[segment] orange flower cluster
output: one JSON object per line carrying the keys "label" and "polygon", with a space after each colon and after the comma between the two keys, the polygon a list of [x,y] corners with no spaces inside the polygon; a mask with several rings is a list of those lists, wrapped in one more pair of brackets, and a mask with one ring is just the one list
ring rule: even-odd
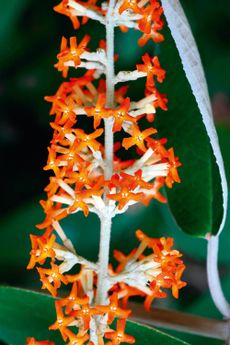
{"label": "orange flower cluster", "polygon": [[[63,284],[72,286],[68,296],[55,302],[57,315],[57,320],[50,326],[50,330],[59,330],[64,340],[69,345],[103,345],[105,340],[107,345],[133,344],[135,340],[131,335],[125,334],[125,323],[131,311],[118,306],[120,298],[125,306],[131,296],[139,295],[145,297],[144,305],[148,310],[154,298],[163,298],[167,294],[161,289],[170,288],[174,297],[178,298],[178,290],[185,286],[181,279],[184,268],[180,252],[171,249],[173,240],[165,238],[155,239],[147,237],[140,229],[135,233],[141,245],[127,256],[117,250],[114,255],[119,264],[114,271],[111,266],[107,275],[108,293],[107,303],[97,303],[97,285],[100,275],[100,265],[80,257],[65,234],[61,222],[71,214],[82,211],[86,217],[91,212],[96,213],[101,220],[109,215],[111,220],[116,214],[125,212],[130,205],[140,202],[147,206],[151,200],[155,199],[163,203],[167,201],[160,189],[165,185],[169,188],[180,181],[177,168],[181,165],[172,148],[166,148],[167,139],[155,139],[156,129],[143,127],[147,123],[153,123],[157,108],[167,110],[167,97],[159,92],[155,86],[165,80],[166,72],[161,66],[157,56],[152,58],[146,53],[142,58],[143,64],[138,64],[135,71],[129,73],[121,72],[114,78],[113,84],[139,78],[146,77],[146,87],[141,100],[134,102],[127,96],[128,85],[114,89],[114,106],[108,106],[107,93],[107,80],[99,77],[105,73],[108,66],[106,45],[103,41],[96,52],[91,52],[87,46],[90,39],[87,34],[78,45],[76,37],[71,37],[69,41],[63,37],[56,67],[67,78],[70,67],[88,69],[81,77],[72,78],[62,83],[55,95],[44,98],[53,105],[51,109],[53,136],[48,149],[48,161],[43,170],[52,170],[53,174],[46,188],[47,199],[40,201],[46,216],[43,222],[36,227],[43,231],[41,236],[30,235],[32,246],[28,269],[37,268],[42,284],[42,289],[46,289],[56,298],[58,290]],[[144,1],[124,0],[119,6],[115,6],[113,14],[117,26],[138,28],[144,34],[139,41],[141,45],[151,38],[158,43],[164,39],[159,32],[163,26],[161,15],[163,11],[157,0]],[[77,16],[83,16],[82,25],[90,18],[105,24],[107,9],[105,4],[101,7],[96,4],[96,0],[81,1],[71,0],[63,0],[54,10],[71,18],[74,28],[79,28],[80,22]],[[108,120],[112,123],[110,136],[121,139],[113,145],[113,154],[112,171],[109,178],[106,173],[107,166],[105,129],[104,124]],[[27,338],[27,345],[53,345],[49,341],[38,342],[33,338]],[[65,274],[76,265],[82,265],[78,274]],[[133,150],[132,158],[124,160],[120,157],[129,149]],[[146,248],[153,254],[143,255]],[[116,317],[116,330],[111,326]]]}
{"label": "orange flower cluster", "polygon": [[[183,255],[179,251],[172,249],[173,243],[173,239],[164,237],[158,238],[151,238],[144,234],[141,230],[136,230],[136,238],[141,242],[138,248],[134,249],[131,253],[126,256],[118,250],[114,250],[114,257],[119,262],[114,272],[111,267],[111,273],[116,276],[116,275],[127,271],[127,274],[122,281],[112,288],[112,290],[116,291],[123,302],[125,308],[131,296],[145,296],[144,306],[148,311],[150,308],[152,303],[155,298],[164,298],[168,295],[161,289],[172,289],[172,295],[176,298],[178,298],[180,289],[187,285],[185,282],[181,281],[181,277],[185,268],[183,261],[179,258]],[[143,254],[146,249],[150,249],[152,253],[145,255]],[[132,273],[128,274],[130,270]]]}

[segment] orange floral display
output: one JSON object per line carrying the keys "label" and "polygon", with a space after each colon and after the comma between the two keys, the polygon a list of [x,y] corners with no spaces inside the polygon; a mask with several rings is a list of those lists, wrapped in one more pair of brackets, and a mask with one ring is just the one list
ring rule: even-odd
{"label": "orange floral display", "polygon": [[[83,1],[71,0],[63,0],[53,9],[69,17],[75,30],[90,19],[98,21],[106,27],[106,41],[99,42],[97,51],[90,51],[90,35],[85,35],[81,41],[74,36],[67,39],[63,37],[55,66],[66,79],[70,68],[84,70],[81,76],[64,81],[54,95],[44,97],[51,105],[50,115],[53,135],[48,148],[48,159],[44,169],[52,172],[49,183],[45,189],[48,199],[40,201],[46,217],[37,226],[42,235],[31,235],[31,257],[27,269],[36,267],[42,284],[41,288],[49,291],[56,300],[55,304],[57,317],[48,329],[60,332],[64,342],[70,345],[118,345],[122,343],[134,344],[135,338],[125,332],[126,322],[132,311],[128,308],[128,300],[134,296],[143,297],[144,307],[149,310],[154,299],[167,297],[167,289],[171,289],[173,297],[178,298],[179,290],[186,285],[181,279],[185,266],[182,261],[180,252],[172,248],[173,239],[162,237],[158,239],[147,236],[140,229],[135,232],[140,244],[127,255],[115,249],[114,257],[118,264],[113,267],[109,262],[109,250],[112,219],[118,214],[126,212],[129,207],[138,203],[148,205],[153,198],[163,203],[168,202],[162,192],[163,185],[171,189],[174,183],[180,183],[180,178],[177,170],[181,164],[172,147],[167,148],[167,139],[156,137],[159,133],[152,125],[158,108],[167,111],[167,97],[157,90],[158,83],[163,83],[166,73],[157,56],[152,57],[146,52],[134,71],[121,71],[115,76],[114,65],[117,57],[114,53],[114,29],[117,25],[123,32],[132,27],[142,32],[139,43],[142,47],[150,38],[155,42],[162,42],[164,38],[161,32],[164,24],[162,17],[163,10],[158,0],[142,1],[135,0],[109,1],[100,6],[96,0]],[[80,256],[65,231],[62,220],[77,212],[82,212],[87,217],[91,211],[99,217],[101,224],[101,233],[98,262],[92,262]],[[128,95],[128,85],[117,87],[117,83],[125,83],[139,78],[146,78],[146,85],[141,99],[134,102]],[[28,338],[25,345],[53,345],[48,341],[38,341],[33,338]],[[69,292],[60,298],[58,291],[63,285],[69,287]],[[76,274],[69,271],[76,265],[78,269]],[[119,131],[119,143],[113,140]],[[129,155],[128,159],[123,159],[124,154]]]}

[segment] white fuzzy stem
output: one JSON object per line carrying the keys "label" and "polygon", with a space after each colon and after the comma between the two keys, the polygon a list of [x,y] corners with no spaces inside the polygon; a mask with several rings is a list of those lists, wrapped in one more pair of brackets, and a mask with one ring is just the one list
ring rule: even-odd
{"label": "white fuzzy stem", "polygon": [[[108,274],[109,254],[111,230],[111,218],[112,218],[109,214],[109,204],[107,200],[105,200],[108,208],[108,213],[100,217],[101,223],[100,240],[99,257],[99,261],[98,263],[99,267],[98,282],[96,300],[96,304],[104,304],[107,302],[108,280]],[[114,107],[114,35],[114,26],[113,11],[115,0],[110,0],[108,9],[106,17],[106,40],[107,48],[106,52],[107,54],[106,77],[106,89],[107,107]],[[105,140],[104,144],[105,148],[105,167],[104,174],[106,180],[111,178],[113,171],[113,118],[109,118],[104,120],[105,126]]]}
{"label": "white fuzzy stem", "polygon": [[223,293],[221,285],[220,280],[218,269],[218,252],[219,240],[219,236],[211,236],[209,240],[208,239],[207,256],[207,270],[208,282],[211,295],[214,302],[217,308],[225,318],[230,319],[230,307]]}
{"label": "white fuzzy stem", "polygon": [[146,73],[137,71],[138,70],[133,70],[135,71],[121,71],[116,75],[115,80],[115,84],[122,82],[124,82],[136,80],[140,78],[146,77]]}

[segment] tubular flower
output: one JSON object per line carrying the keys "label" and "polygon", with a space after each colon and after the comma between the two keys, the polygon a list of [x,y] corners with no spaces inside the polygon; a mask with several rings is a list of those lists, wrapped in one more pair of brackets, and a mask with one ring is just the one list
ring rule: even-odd
{"label": "tubular flower", "polygon": [[37,268],[38,272],[40,275],[40,279],[43,285],[42,284],[42,289],[46,289],[51,293],[53,297],[56,297],[57,293],[57,289],[61,286],[61,283],[68,284],[68,281],[65,276],[62,275],[59,270],[59,266],[55,265],[56,264],[51,263],[51,268],[47,269],[43,268]]}
{"label": "tubular flower", "polygon": [[[149,309],[155,298],[163,298],[167,296],[166,289],[170,289],[174,297],[178,298],[179,290],[187,284],[182,281],[182,275],[185,268],[179,251],[173,249],[173,239],[163,237],[159,239],[148,237],[140,230],[136,230],[136,237],[141,243],[127,254],[118,250],[114,250],[114,257],[117,262],[114,268],[109,262],[109,228],[113,217],[124,212],[133,204],[140,203],[147,205],[153,198],[163,203],[167,201],[161,190],[165,186],[172,189],[174,183],[180,183],[178,169],[181,164],[172,147],[167,148],[167,138],[156,138],[157,129],[152,127],[159,108],[166,111],[168,102],[166,94],[158,91],[158,83],[163,83],[166,74],[157,56],[151,57],[147,52],[142,58],[143,63],[138,64],[133,71],[120,71],[115,75],[114,65],[118,57],[113,51],[113,42],[102,40],[98,43],[98,49],[91,51],[88,47],[91,38],[87,35],[79,42],[75,36],[68,38],[62,37],[60,49],[55,67],[66,78],[70,69],[78,69],[78,76],[63,82],[54,95],[44,97],[51,104],[50,115],[53,134],[48,149],[48,158],[43,170],[50,170],[52,175],[44,190],[47,196],[41,203],[45,216],[43,221],[36,227],[42,232],[39,236],[31,234],[31,248],[28,269],[36,268],[42,283],[42,289],[47,289],[53,297],[59,297],[59,290],[63,284],[69,286],[69,292],[62,291],[62,298],[58,298],[55,303],[57,316],[50,329],[61,333],[63,340],[69,345],[118,345],[123,343],[132,344],[136,341],[133,336],[125,333],[126,320],[131,312],[127,307],[128,300],[134,296],[143,297],[145,309]],[[54,7],[55,11],[69,17],[75,29],[90,19],[96,20],[106,26],[117,26],[125,32],[129,27],[141,31],[142,35],[138,41],[141,46],[151,39],[156,42],[161,42],[165,39],[161,32],[164,25],[162,18],[163,10],[158,0],[127,0],[115,1],[114,8],[110,8],[114,2],[101,3],[96,0],[63,0]],[[80,255],[69,238],[64,219],[77,212],[81,212],[87,217],[90,212],[95,214],[100,218],[102,233],[106,236],[101,236],[98,262],[92,262]],[[128,81],[134,81],[139,78],[146,78],[146,86],[139,100],[133,101],[128,93]],[[55,345],[48,341],[37,341],[33,338],[27,338],[27,345]],[[124,154],[128,155],[131,147],[133,155],[124,158]],[[118,83],[125,83],[117,88]],[[87,70],[81,74],[82,69]]]}
{"label": "tubular flower", "polygon": [[114,118],[114,120],[113,131],[116,132],[121,131],[123,122],[125,121],[129,121],[130,123],[134,123],[136,122],[136,118],[133,117],[128,114],[128,113],[130,106],[130,99],[127,97],[122,101],[120,106],[118,109],[114,110],[111,111]]}
{"label": "tubular flower", "polygon": [[115,291],[110,298],[110,304],[105,306],[97,306],[96,309],[104,313],[108,314],[108,324],[111,324],[114,320],[115,317],[119,317],[125,319],[127,319],[131,312],[131,310],[127,310],[121,309],[118,305],[118,295]]}
{"label": "tubular flower", "polygon": [[67,339],[66,332],[65,333],[66,327],[67,327],[75,321],[74,317],[72,316],[65,317],[63,312],[62,309],[62,305],[61,301],[55,301],[55,304],[57,316],[57,321],[48,328],[51,330],[59,330],[64,340],[66,340]]}
{"label": "tubular flower", "polygon": [[141,132],[137,126],[138,125],[133,124],[132,127],[132,136],[129,138],[124,138],[122,144],[123,147],[127,150],[131,147],[135,145],[142,151],[144,152],[147,150],[144,143],[147,138],[151,135],[156,133],[157,131],[156,129],[152,128],[147,129],[142,132]]}
{"label": "tubular flower", "polygon": [[85,109],[87,116],[93,116],[94,118],[94,129],[95,129],[100,125],[101,121],[103,118],[107,118],[110,116],[110,112],[109,110],[105,108],[106,98],[105,94],[102,93],[101,95],[100,93],[96,104],[95,107],[85,107]]}
{"label": "tubular flower", "polygon": [[125,318],[117,321],[117,327],[116,331],[106,332],[105,335],[106,338],[111,340],[111,344],[114,345],[118,345],[122,343],[134,344],[135,342],[135,338],[132,336],[124,333],[126,322]]}
{"label": "tubular flower", "polygon": [[76,37],[70,37],[70,47],[68,47],[67,39],[64,37],[62,37],[60,52],[57,56],[58,60],[58,62],[55,66],[58,70],[59,71],[63,71],[63,77],[67,77],[68,71],[68,67],[67,63],[71,61],[76,68],[81,62],[80,56],[83,54],[90,39],[91,38],[87,35],[86,35],[79,44],[78,46]]}
{"label": "tubular flower", "polygon": [[80,25],[80,23],[76,15],[74,15],[73,11],[69,8],[68,4],[68,0],[62,0],[58,5],[54,6],[54,10],[59,13],[65,15],[69,17],[73,25],[74,29],[78,29]]}
{"label": "tubular flower", "polygon": [[161,83],[162,83],[165,78],[165,74],[166,74],[165,70],[161,68],[159,60],[157,56],[151,59],[148,53],[147,53],[142,57],[142,61],[145,63],[143,65],[139,64],[137,65],[137,69],[139,72],[143,72],[147,74],[147,79],[146,84],[147,88],[151,87],[150,88],[155,86],[154,76],[155,78],[156,76],[157,81]]}

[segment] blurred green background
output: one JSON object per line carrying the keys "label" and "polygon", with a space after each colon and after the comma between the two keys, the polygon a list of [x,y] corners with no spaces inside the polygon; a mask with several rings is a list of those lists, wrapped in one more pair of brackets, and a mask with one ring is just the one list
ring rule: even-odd
{"label": "blurred green background", "polygon": [[[52,8],[57,2],[51,1],[11,0],[7,2],[1,0],[0,23],[0,98],[1,110],[0,123],[1,175],[0,186],[1,190],[0,253],[1,284],[35,288],[40,286],[36,272],[27,272],[25,268],[28,261],[30,247],[28,234],[35,231],[35,225],[43,219],[42,211],[37,201],[43,196],[42,191],[48,181],[49,173],[42,170],[47,158],[47,148],[52,132],[49,126],[50,117],[48,114],[50,105],[43,100],[44,95],[53,95],[62,81],[61,75],[53,68],[62,35],[69,36],[74,34],[70,20],[54,12]],[[205,70],[221,147],[225,163],[228,182],[230,182],[230,63],[230,6],[228,0],[218,1],[199,0],[189,1],[182,1],[199,48]],[[170,307],[214,317],[220,317],[213,305],[208,294],[205,267],[206,246],[204,241],[184,234],[178,229],[167,207],[152,202],[148,209],[141,207],[130,208],[128,215],[116,217],[113,232],[112,248],[116,247],[128,250],[134,244],[133,233],[139,227],[143,229],[154,228],[154,236],[164,235],[174,236],[178,248],[183,251],[188,268],[184,276],[189,285],[181,293],[182,298],[178,301],[174,301],[170,298],[166,301],[159,301],[161,306]],[[96,260],[97,244],[99,237],[98,220],[93,216],[86,220],[82,215],[78,214],[65,220],[65,228],[79,250],[80,254]],[[224,288],[230,293],[230,218],[229,216],[221,238],[220,261]],[[141,50],[123,34],[118,34],[116,48],[121,57],[120,68],[135,66]],[[93,24],[93,29],[98,38],[103,38],[102,28]],[[88,30],[92,30],[92,23],[81,28],[80,37]],[[95,48],[98,40],[92,40],[91,47]],[[93,230],[95,236],[91,236]],[[196,338],[196,344],[200,339]]]}

